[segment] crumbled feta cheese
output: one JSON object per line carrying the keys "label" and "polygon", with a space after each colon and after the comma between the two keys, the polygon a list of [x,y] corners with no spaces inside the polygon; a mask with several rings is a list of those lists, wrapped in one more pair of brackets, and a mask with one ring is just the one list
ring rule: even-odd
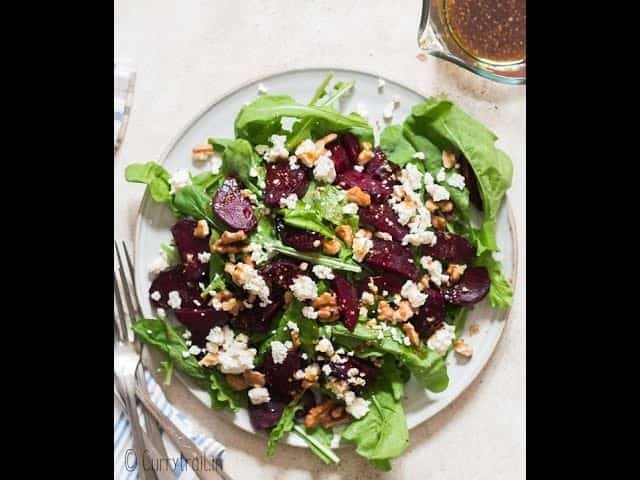
{"label": "crumbled feta cheese", "polygon": [[295,322],[289,321],[287,323],[287,328],[291,331],[297,333],[299,332],[299,328],[297,324]]}
{"label": "crumbled feta cheese", "polygon": [[166,317],[166,312],[164,308],[160,308],[160,307],[156,309],[156,312],[159,318],[161,319],[165,319]]}
{"label": "crumbled feta cheese", "polygon": [[462,190],[465,188],[465,177],[457,173],[453,173],[447,180],[447,184],[455,188]]}
{"label": "crumbled feta cheese", "polygon": [[299,275],[294,279],[292,284],[289,287],[295,297],[300,301],[311,300],[315,299],[318,296],[317,291],[317,286],[315,282],[309,277],[305,275]]}
{"label": "crumbled feta cheese", "polygon": [[270,343],[271,347],[271,352],[274,363],[278,364],[282,364],[286,358],[288,353],[288,349],[282,342],[278,341],[274,341]]}
{"label": "crumbled feta cheese", "polygon": [[258,87],[258,93],[259,95],[263,95],[267,93],[268,92],[268,88],[262,83],[259,83]]}
{"label": "crumbled feta cheese", "polygon": [[320,368],[318,364],[317,363],[313,363],[305,368],[304,373],[304,377],[307,381],[312,383],[317,381],[320,373]]}
{"label": "crumbled feta cheese", "polygon": [[364,168],[364,166],[362,165],[356,165],[352,168],[356,171],[359,172],[363,172]]}
{"label": "crumbled feta cheese", "polygon": [[159,301],[161,298],[161,294],[160,292],[156,290],[150,296],[151,299],[155,301]]}
{"label": "crumbled feta cheese", "polygon": [[299,380],[300,380],[304,379],[305,375],[305,373],[303,370],[299,369],[293,374],[294,379]]}
{"label": "crumbled feta cheese", "polygon": [[386,120],[390,120],[393,118],[395,105],[393,102],[389,102],[385,107],[383,111],[383,119]]}
{"label": "crumbled feta cheese", "polygon": [[329,156],[325,155],[321,155],[318,160],[313,171],[314,177],[317,180],[332,184],[336,178],[336,173],[334,163]]}
{"label": "crumbled feta cheese", "polygon": [[405,168],[401,170],[401,174],[400,179],[406,192],[407,186],[412,190],[419,190],[422,185],[422,175],[414,164],[408,164]]}
{"label": "crumbled feta cheese", "polygon": [[417,204],[410,199],[406,199],[399,203],[394,204],[392,208],[396,213],[398,217],[398,222],[402,225],[407,225],[410,221],[417,213]]}
{"label": "crumbled feta cheese", "polygon": [[299,269],[303,271],[306,271],[308,268],[308,263],[306,262],[301,262],[299,265]]}
{"label": "crumbled feta cheese", "polygon": [[298,164],[298,160],[296,156],[295,155],[291,155],[289,158],[289,166],[291,170],[296,170],[300,168],[300,165]]}
{"label": "crumbled feta cheese", "polygon": [[392,236],[389,233],[385,232],[379,231],[375,233],[376,238],[378,238],[387,241],[391,241],[393,240]]}
{"label": "crumbled feta cheese", "polygon": [[239,263],[234,266],[234,272],[232,276],[235,282],[245,290],[258,296],[262,302],[261,306],[265,306],[270,302],[269,298],[270,290],[263,277],[259,274],[257,270],[250,265]]}
{"label": "crumbled feta cheese", "polygon": [[358,368],[350,368],[347,372],[347,376],[349,377],[353,377],[358,375],[360,373]]}
{"label": "crumbled feta cheese", "polygon": [[328,356],[329,356],[333,355],[334,351],[332,343],[327,339],[323,337],[320,340],[316,346],[315,350],[319,352],[324,353]]}
{"label": "crumbled feta cheese", "polygon": [[375,298],[373,294],[369,292],[365,291],[363,291],[361,296],[361,300],[364,305],[368,305],[370,306],[374,304],[375,300]]}
{"label": "crumbled feta cheese", "polygon": [[332,370],[331,369],[330,365],[326,364],[322,366],[322,371],[327,377],[330,376]]}
{"label": "crumbled feta cheese", "polygon": [[420,261],[423,268],[428,271],[430,280],[432,282],[437,286],[440,286],[444,283],[448,282],[449,278],[447,274],[442,274],[442,266],[441,262],[437,260],[433,260],[430,256],[423,256]]}
{"label": "crumbled feta cheese", "polygon": [[271,398],[270,397],[268,389],[263,387],[254,387],[248,391],[248,395],[250,400],[253,405],[263,404],[269,402]]}
{"label": "crumbled feta cheese", "polygon": [[346,204],[346,205],[342,207],[342,212],[343,214],[352,215],[357,215],[359,206],[355,203],[351,202]]}
{"label": "crumbled feta cheese", "polygon": [[455,326],[444,323],[427,341],[427,346],[438,354],[442,355],[446,354],[447,350],[450,348],[451,344],[455,338]]}
{"label": "crumbled feta cheese", "polygon": [[378,78],[378,81],[377,86],[379,90],[382,90],[384,87],[386,83],[384,79],[380,78]]}
{"label": "crumbled feta cheese", "polygon": [[149,266],[149,273],[153,276],[157,275],[169,267],[166,257],[163,253],[154,259],[154,260]]}
{"label": "crumbled feta cheese", "polygon": [[221,327],[217,326],[212,328],[206,338],[208,342],[218,345],[222,345],[225,340],[225,336]]}
{"label": "crumbled feta cheese", "polygon": [[449,192],[443,187],[439,185],[435,184],[425,186],[427,191],[432,198],[434,202],[445,200],[449,200],[450,196]]}
{"label": "crumbled feta cheese", "polygon": [[331,280],[335,278],[335,276],[332,271],[331,268],[321,265],[315,265],[312,270],[313,274],[318,278],[321,279],[326,279]]}
{"label": "crumbled feta cheese", "polygon": [[429,186],[434,184],[434,179],[432,175],[428,172],[427,172],[424,174],[424,178],[423,178],[425,186],[427,187],[427,191]]}
{"label": "crumbled feta cheese", "polygon": [[367,317],[368,313],[368,309],[365,307],[363,306],[359,308],[359,317]]}
{"label": "crumbled feta cheese", "polygon": [[298,199],[298,195],[294,193],[290,193],[287,197],[283,198],[281,198],[279,203],[281,208],[285,208],[294,209],[296,206]]}
{"label": "crumbled feta cheese", "polygon": [[208,264],[210,260],[211,256],[211,253],[207,252],[200,252],[202,253],[198,253],[198,260],[203,264]]}
{"label": "crumbled feta cheese", "polygon": [[368,112],[366,108],[365,104],[360,102],[360,103],[357,104],[356,113],[362,116],[363,118],[368,119]]}
{"label": "crumbled feta cheese", "polygon": [[317,148],[314,142],[310,139],[306,139],[299,144],[295,151],[295,155],[300,159],[305,166],[309,167],[313,167],[318,159],[319,153]]}
{"label": "crumbled feta cheese", "polygon": [[288,159],[289,153],[285,146],[286,136],[282,135],[272,135],[270,139],[272,146],[264,155],[265,160],[268,162],[274,162],[280,159]]}
{"label": "crumbled feta cheese", "polygon": [[425,154],[422,152],[417,152],[411,157],[413,158],[421,160],[424,160],[425,158]]}
{"label": "crumbled feta cheese", "polygon": [[316,248],[320,246],[321,245],[321,241],[320,240],[316,240],[313,242],[313,246]]}
{"label": "crumbled feta cheese", "polygon": [[353,258],[358,262],[362,262],[366,256],[373,246],[373,241],[365,236],[360,236],[357,233],[356,236],[353,240],[352,246],[353,252]]}
{"label": "crumbled feta cheese", "polygon": [[186,339],[190,339],[192,336],[192,332],[191,334],[190,330],[185,330],[185,331],[182,335],[183,338]]}
{"label": "crumbled feta cheese", "polygon": [[168,296],[168,300],[167,302],[170,307],[174,309],[178,309],[180,308],[182,304],[182,300],[178,291],[173,290],[169,292]]}
{"label": "crumbled feta cheese", "polygon": [[249,244],[249,249],[251,252],[251,259],[257,264],[255,265],[260,265],[266,262],[270,259],[274,252],[269,252],[264,249],[261,245],[253,242]]}
{"label": "crumbled feta cheese", "polygon": [[416,283],[410,280],[407,280],[402,287],[401,292],[400,291],[401,296],[407,299],[413,308],[418,308],[424,304],[428,296],[427,294],[421,293]]}
{"label": "crumbled feta cheese", "polygon": [[190,184],[191,184],[191,178],[188,169],[179,169],[172,175],[169,181],[171,185],[170,193],[173,194],[177,192],[181,189]]}
{"label": "crumbled feta cheese", "polygon": [[357,419],[364,417],[368,413],[369,409],[369,402],[361,397],[355,397],[351,402],[347,404],[346,411],[350,414]]}
{"label": "crumbled feta cheese", "polygon": [[417,233],[411,233],[404,236],[402,240],[402,245],[410,244],[414,246],[425,245],[434,245],[438,239],[432,231],[422,231]]}
{"label": "crumbled feta cheese", "polygon": [[195,345],[192,345],[189,349],[189,353],[192,355],[199,355],[201,352],[201,348]]}
{"label": "crumbled feta cheese", "polygon": [[446,173],[444,168],[442,167],[437,173],[435,178],[437,182],[443,182],[446,178]]}
{"label": "crumbled feta cheese", "polygon": [[311,306],[306,306],[302,308],[302,315],[307,318],[312,319],[317,319],[318,315],[317,311]]}
{"label": "crumbled feta cheese", "polygon": [[211,164],[211,173],[215,175],[219,173],[222,166],[222,159],[219,155],[215,155],[212,157]]}
{"label": "crumbled feta cheese", "polygon": [[411,345],[411,342],[408,336],[405,336],[403,339],[403,341],[404,345],[409,346]]}
{"label": "crumbled feta cheese", "polygon": [[308,355],[306,353],[302,353],[301,356],[301,357],[303,360],[307,360],[308,359]]}

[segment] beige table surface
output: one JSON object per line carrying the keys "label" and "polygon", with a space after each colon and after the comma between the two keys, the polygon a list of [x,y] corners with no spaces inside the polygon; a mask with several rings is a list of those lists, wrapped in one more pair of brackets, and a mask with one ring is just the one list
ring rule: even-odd
{"label": "beige table surface", "polygon": [[525,219],[525,88],[497,85],[435,58],[419,59],[415,40],[420,0],[375,1],[371,0],[115,0],[115,56],[133,58],[139,69],[131,120],[114,168],[114,225],[116,237],[132,240],[138,206],[143,194],[142,186],[124,183],[123,170],[127,163],[157,159],[174,135],[208,102],[249,79],[293,68],[331,66],[377,72],[426,94],[445,93],[498,133],[500,146],[514,159],[514,179],[510,194],[517,222],[520,257],[518,288],[510,320],[492,358],[477,379],[456,401],[427,422],[411,431],[409,448],[401,458],[393,462],[393,471],[385,474],[374,471],[350,449],[340,449],[341,464],[337,467],[325,467],[305,450],[281,445],[272,461],[264,457],[264,441],[220,420],[176,382],[168,391],[168,399],[191,416],[204,433],[215,436],[227,446],[226,466],[235,479],[372,479],[380,477],[399,479],[480,480],[520,479],[525,477]]}

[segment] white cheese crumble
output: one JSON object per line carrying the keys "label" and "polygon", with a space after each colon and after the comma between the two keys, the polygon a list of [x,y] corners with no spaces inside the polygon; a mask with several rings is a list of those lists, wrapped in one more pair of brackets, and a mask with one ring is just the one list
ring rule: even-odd
{"label": "white cheese crumble", "polygon": [[385,107],[383,111],[383,119],[386,120],[390,120],[393,118],[395,106],[394,102],[389,102]]}
{"label": "white cheese crumble", "polygon": [[211,164],[211,173],[215,175],[219,173],[222,166],[222,159],[219,155],[215,155],[212,157]]}
{"label": "white cheese crumble", "polygon": [[305,373],[303,370],[299,369],[295,372],[294,373],[293,378],[297,380],[301,380],[304,379],[305,375]]}
{"label": "white cheese crumble", "polygon": [[315,350],[324,353],[328,356],[332,356],[334,352],[333,346],[329,339],[322,337],[316,346]]}
{"label": "white cheese crumble", "polygon": [[318,296],[317,291],[317,286],[315,282],[309,277],[305,275],[299,275],[294,279],[292,284],[289,287],[295,297],[300,301],[311,300],[315,299]]}
{"label": "white cheese crumble", "polygon": [[424,175],[424,178],[423,178],[425,186],[427,186],[427,187],[434,184],[434,180],[432,175],[428,172],[427,171]]}
{"label": "white cheese crumble", "polygon": [[248,391],[248,395],[250,400],[253,405],[256,405],[266,403],[270,401],[270,395],[268,389],[263,387],[254,387]]}
{"label": "white cheese crumble", "polygon": [[437,286],[440,286],[444,283],[448,282],[449,278],[447,274],[442,274],[442,266],[441,262],[437,260],[433,260],[430,256],[423,256],[420,261],[423,268],[428,271],[430,280],[432,282]]}
{"label": "white cheese crumble", "polygon": [[455,188],[462,190],[465,188],[465,177],[457,173],[453,173],[447,180],[447,184]]}
{"label": "white cheese crumble", "polygon": [[428,245],[432,246],[436,243],[437,239],[436,235],[431,231],[422,231],[415,233],[411,233],[404,236],[402,240],[402,245],[410,244],[414,246],[424,245]]}
{"label": "white cheese crumble", "polygon": [[289,153],[285,146],[286,136],[282,135],[272,135],[270,139],[272,146],[264,155],[265,160],[268,162],[274,162],[280,159],[288,159]]}
{"label": "white cheese crumble", "polygon": [[281,198],[279,203],[281,208],[285,208],[294,209],[296,206],[298,199],[298,198],[297,194],[293,193],[284,198]]}
{"label": "white cheese crumble", "polygon": [[279,341],[274,341],[270,343],[271,347],[271,352],[274,363],[278,364],[282,364],[286,358],[288,353],[288,349],[287,349],[286,345]]}
{"label": "white cheese crumble", "polygon": [[298,160],[296,156],[295,155],[291,155],[289,158],[289,166],[291,170],[296,170],[300,168],[300,165],[298,164]]}
{"label": "white cheese crumble", "polygon": [[418,308],[424,304],[428,296],[428,295],[421,292],[417,284],[411,280],[407,280],[402,287],[400,292],[401,296],[407,299],[413,308]]}
{"label": "white cheese crumble", "polygon": [[191,345],[193,346],[190,346],[189,350],[188,350],[191,355],[199,355],[201,352],[201,348],[195,345]]}
{"label": "white cheese crumble", "polygon": [[444,323],[427,341],[427,346],[438,354],[442,355],[446,354],[447,350],[450,348],[451,344],[455,338],[455,326]]}
{"label": "white cheese crumble", "polygon": [[375,233],[376,238],[383,239],[381,240],[391,241],[393,240],[392,236],[389,233],[385,232],[379,231]]}
{"label": "white cheese crumble", "polygon": [[362,262],[366,256],[373,246],[372,240],[363,235],[360,235],[360,232],[358,232],[353,240],[352,246],[353,252],[353,258],[358,262]]}
{"label": "white cheese crumble", "polygon": [[259,83],[258,88],[257,86],[258,93],[259,95],[263,95],[267,93],[268,92],[268,88],[262,83]]}
{"label": "white cheese crumble", "polygon": [[361,296],[361,300],[364,305],[368,305],[370,306],[374,304],[375,300],[375,298],[373,294],[369,292],[365,291],[363,291]]}
{"label": "white cheese crumble", "polygon": [[248,348],[248,337],[243,334],[235,335],[233,330],[227,324],[223,327],[213,327],[206,338],[208,342],[206,345],[208,352],[217,356],[217,363],[222,373],[236,374],[240,374],[247,370],[251,370],[255,367],[253,363],[257,352],[255,348]]}
{"label": "white cheese crumble", "polygon": [[355,203],[351,202],[346,204],[346,205],[342,207],[342,212],[343,214],[352,215],[356,215],[358,212],[358,205]]}
{"label": "white cheese crumble", "polygon": [[188,340],[189,339],[192,337],[192,332],[191,334],[190,330],[185,330],[185,331],[182,335],[183,338]]}
{"label": "white cheese crumble", "polygon": [[287,323],[287,328],[291,331],[297,333],[299,332],[299,328],[297,324],[295,322],[289,321]]}
{"label": "white cheese crumble", "polygon": [[422,152],[417,152],[411,157],[413,158],[421,160],[424,160],[425,158],[425,154]]}
{"label": "white cheese crumble", "polygon": [[437,182],[443,182],[446,178],[446,173],[444,168],[442,166],[439,171],[437,173],[435,178]]}
{"label": "white cheese crumble", "polygon": [[[259,144],[255,146],[255,151],[261,156],[265,155],[269,149],[269,146],[263,144]],[[257,171],[254,166],[252,168],[255,173],[256,178],[257,176]],[[250,176],[255,176],[251,175],[251,169],[250,171]]]}
{"label": "white cheese crumble", "polygon": [[172,194],[177,193],[181,189],[190,184],[191,184],[191,180],[189,172],[187,169],[179,169],[171,176],[170,180],[171,188],[170,193]]}
{"label": "white cheese crumble", "polygon": [[266,251],[264,249],[261,245],[253,242],[249,244],[249,249],[251,252],[251,259],[257,264],[255,265],[260,265],[268,261],[271,255]]}
{"label": "white cheese crumble", "polygon": [[335,181],[336,177],[336,173],[334,163],[328,155],[321,155],[318,160],[313,171],[314,177],[317,180],[331,184]]}
{"label": "white cheese crumble", "polygon": [[178,291],[173,290],[169,292],[168,296],[168,300],[167,302],[170,307],[174,309],[178,309],[180,308],[182,304],[182,300]]}
{"label": "white cheese crumble", "polygon": [[295,155],[300,159],[305,166],[309,167],[313,167],[318,158],[318,154],[316,146],[314,142],[310,139],[306,139],[299,144],[295,151]]}
{"label": "white cheese crumble", "polygon": [[315,265],[312,270],[313,274],[318,278],[321,279],[326,279],[331,280],[335,278],[335,276],[332,271],[331,268],[321,265]]}
{"label": "white cheese crumble", "polygon": [[356,171],[359,172],[363,172],[364,168],[364,166],[362,165],[356,165],[352,168]]}
{"label": "white cheese crumble", "polygon": [[401,170],[401,175],[400,179],[406,192],[406,185],[408,185],[410,189],[415,191],[420,189],[422,185],[422,175],[414,164],[408,164],[405,168]]}
{"label": "white cheese crumble", "polygon": [[398,217],[398,222],[402,225],[407,225],[410,221],[417,213],[417,204],[410,199],[405,199],[404,201],[397,203],[392,206]]}
{"label": "white cheese crumble", "polygon": [[208,264],[210,260],[211,256],[211,253],[207,252],[200,252],[202,253],[198,253],[198,260],[203,264]]}
{"label": "white cheese crumble", "polygon": [[330,376],[332,370],[331,369],[330,365],[326,364],[322,366],[322,371],[327,377]]}
{"label": "white cheese crumble", "polygon": [[149,266],[149,273],[153,276],[157,275],[169,267],[165,254],[162,254],[157,256]]}
{"label": "white cheese crumble", "polygon": [[157,290],[153,292],[152,293],[150,296],[151,299],[155,301],[159,301],[161,298],[161,293]]}
{"label": "white cheese crumble", "polygon": [[250,293],[256,294],[261,300],[261,306],[265,306],[270,302],[269,298],[270,290],[263,277],[259,274],[257,270],[251,266],[243,263],[239,263],[234,266],[235,270],[234,280],[236,280],[238,285]]}
{"label": "white cheese crumble", "polygon": [[427,191],[432,198],[434,202],[445,200],[449,200],[450,196],[449,192],[443,187],[439,185],[435,184],[425,186]]}
{"label": "white cheese crumble", "polygon": [[312,319],[317,319],[318,315],[317,311],[311,306],[306,306],[302,308],[302,315],[307,318]]}
{"label": "white cheese crumble", "polygon": [[[370,402],[360,397],[355,397],[355,393],[354,395],[353,392],[348,392],[345,395],[346,411],[350,414],[357,419],[361,418],[367,414],[369,410],[369,404]],[[348,395],[350,393],[354,396]]]}
{"label": "white cheese crumble", "polygon": [[165,319],[166,317],[166,312],[164,308],[160,308],[160,307],[156,309],[156,312],[159,318],[161,319]]}

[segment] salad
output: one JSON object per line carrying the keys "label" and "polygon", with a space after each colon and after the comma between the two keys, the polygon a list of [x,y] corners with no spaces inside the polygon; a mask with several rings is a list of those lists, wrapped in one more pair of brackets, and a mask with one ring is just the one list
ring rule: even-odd
{"label": "salad", "polygon": [[358,113],[341,113],[339,99],[354,86],[349,82],[332,83],[330,73],[306,105],[286,95],[261,95],[241,109],[235,120],[235,139],[213,137],[193,150],[193,161],[208,166],[207,171],[195,175],[184,169],[171,173],[155,162],[127,166],[126,180],[146,184],[152,200],[165,204],[178,218],[171,230],[173,239],[150,266],[151,284],[148,295],[158,318],[139,319],[133,327],[140,340],[167,355],[162,365],[168,383],[175,368],[209,391],[212,409],[247,409],[254,428],[267,431],[267,456],[273,456],[278,441],[292,431],[306,441],[314,454],[327,464],[340,461],[330,446],[334,433],[348,442],[377,469],[390,470],[390,462],[408,447],[408,431],[402,404],[404,387],[411,377],[428,391],[441,392],[449,386],[445,358],[450,352],[470,358],[473,349],[460,338],[469,309],[486,297],[494,308],[509,308],[514,294],[494,256],[498,249],[495,232],[498,211],[513,174],[511,160],[493,145],[497,136],[445,98],[433,97],[415,106],[403,123],[384,128],[375,147],[373,127]]}

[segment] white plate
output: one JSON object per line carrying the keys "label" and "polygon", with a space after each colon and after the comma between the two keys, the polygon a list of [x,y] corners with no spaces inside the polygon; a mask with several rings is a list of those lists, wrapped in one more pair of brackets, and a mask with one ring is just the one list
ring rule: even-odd
{"label": "white plate", "polygon": [[[211,137],[234,138],[233,121],[242,105],[256,97],[258,84],[262,82],[272,93],[287,94],[306,104],[329,69],[306,69],[278,74],[248,83],[214,102],[194,118],[174,140],[159,160],[171,173],[179,168],[188,168],[194,172],[201,170],[191,161],[191,149]],[[474,307],[468,317],[464,339],[474,348],[474,356],[464,363],[454,353],[448,356],[447,365],[450,382],[447,390],[438,394],[428,392],[418,386],[412,379],[407,386],[404,404],[408,427],[412,428],[430,418],[453,401],[476,377],[489,359],[502,333],[508,313],[493,310],[486,300]],[[159,253],[160,245],[171,240],[170,227],[176,222],[168,208],[154,203],[146,193],[141,206],[136,232],[135,257],[136,283],[144,314],[153,315],[148,298],[149,285],[148,266]],[[401,122],[410,112],[412,106],[425,100],[421,94],[388,79],[382,93],[377,87],[379,77],[373,74],[333,68],[334,80],[355,80],[354,93],[342,101],[342,112],[355,111],[359,103],[363,103],[368,111],[370,120],[380,119],[380,128],[385,128],[381,112],[396,94],[401,101],[394,113],[395,123]],[[501,249],[505,273],[514,283],[516,275],[517,251],[514,220],[507,202],[499,214],[497,232],[498,243]],[[251,425],[246,409],[236,413],[211,411],[213,415],[223,415],[236,425],[249,432],[256,433]],[[199,389],[182,376],[181,378],[193,394],[208,406],[210,402],[208,393]],[[298,446],[307,446],[300,438],[292,433],[287,439],[287,443]],[[479,325],[479,333],[469,336],[468,329],[471,324]],[[339,443],[336,435],[334,446]]]}

